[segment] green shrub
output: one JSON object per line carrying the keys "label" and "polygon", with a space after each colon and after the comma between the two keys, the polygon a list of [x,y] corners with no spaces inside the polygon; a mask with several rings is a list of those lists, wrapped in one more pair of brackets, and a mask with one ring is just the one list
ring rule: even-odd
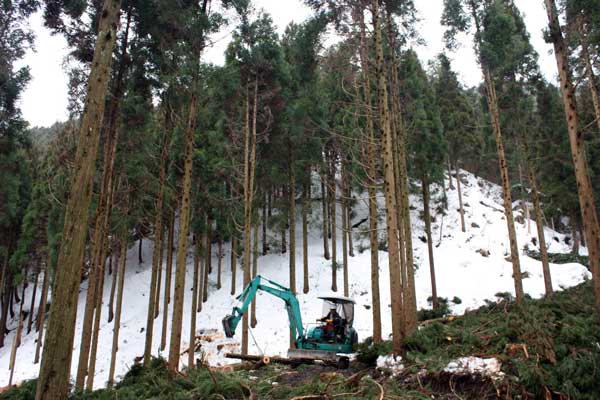
{"label": "green shrub", "polygon": [[363,342],[358,344],[357,349],[357,355],[356,357],[357,361],[370,366],[375,366],[377,358],[382,355],[386,355],[392,352],[392,341],[383,341],[379,343],[375,343],[371,336]]}
{"label": "green shrub", "polygon": [[487,305],[447,323],[435,322],[421,328],[405,340],[406,353],[404,358],[407,368],[424,368],[436,372],[445,367],[450,360],[465,356],[498,357],[503,364],[502,370],[514,379],[536,398],[544,398],[547,389],[574,399],[597,399],[600,392],[600,331],[597,322],[591,283],[587,282],[574,288],[559,292],[548,298],[537,300],[528,299],[522,306],[517,306],[507,294],[499,292],[498,297],[505,299],[499,302],[491,302]]}
{"label": "green shrub", "polygon": [[[438,305],[439,305],[437,309],[422,309],[418,311],[417,315],[418,321],[424,321],[439,318],[445,317],[451,313],[448,302],[447,298],[438,297]],[[428,297],[428,303],[432,305],[432,297]]]}
{"label": "green shrub", "polygon": [[0,395],[0,400],[34,400],[36,391],[37,379],[33,379],[35,380],[24,381],[20,386],[12,388],[5,392]]}
{"label": "green shrub", "polygon": [[[577,263],[581,264],[585,266],[589,269],[589,257],[570,253],[548,253],[549,262],[557,264]],[[538,251],[526,249],[526,255],[537,260],[541,260],[541,256]]]}

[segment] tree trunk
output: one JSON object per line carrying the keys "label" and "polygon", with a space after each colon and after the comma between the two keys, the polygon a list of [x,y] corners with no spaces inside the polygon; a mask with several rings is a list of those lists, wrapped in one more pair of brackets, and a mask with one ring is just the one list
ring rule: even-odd
{"label": "tree trunk", "polygon": [[580,33],[582,52],[581,50],[581,55],[585,63],[585,72],[588,79],[588,83],[592,98],[596,124],[600,132],[600,97],[598,91],[597,80],[594,74],[592,63],[590,58],[589,49],[587,41],[587,35],[584,28],[583,19],[580,15],[577,20],[579,35]]}
{"label": "tree trunk", "polygon": [[154,235],[153,261],[149,295],[144,354],[144,365],[148,366],[150,362],[151,358],[154,324],[154,320],[158,314],[158,304],[160,301],[160,287],[157,283],[160,279],[162,267],[163,212],[164,196],[164,191],[167,174],[167,161],[168,157],[171,133],[170,111],[168,104],[165,113],[165,123],[161,149],[161,156],[159,164],[159,185],[155,200]]}
{"label": "tree trunk", "polygon": [[109,106],[109,118],[106,130],[106,140],[104,150],[104,166],[102,176],[101,187],[96,214],[93,244],[92,266],[89,277],[89,286],[86,301],[78,367],[75,385],[77,389],[82,389],[87,371],[89,361],[90,341],[90,331],[92,327],[92,320],[94,312],[100,314],[102,310],[94,309],[99,301],[93,301],[98,295],[98,282],[104,279],[103,273],[106,262],[106,240],[108,236],[113,195],[113,173],[120,128],[118,121],[121,100],[124,92],[123,83],[127,66],[126,62],[129,30],[131,19],[131,13],[128,13],[127,22],[122,43],[120,62],[117,74],[115,91]]}
{"label": "tree trunk", "polygon": [[[9,308],[10,318],[14,320],[15,315],[14,310],[14,302],[18,302],[18,295],[16,294],[17,288],[12,286],[9,290],[10,297]],[[16,298],[17,300],[14,299]]]}
{"label": "tree trunk", "polygon": [[[489,112],[496,143],[498,156],[499,168],[501,176],[505,217],[506,218],[511,254],[511,260],[513,268],[513,276],[517,303],[522,304],[524,301],[524,293],[523,289],[518,247],[513,215],[511,189],[505,152],[501,129],[497,95],[491,72],[480,53],[479,60],[483,75]],[[471,10],[477,34],[476,37],[480,37],[480,25],[479,18],[473,5],[471,5]]]}
{"label": "tree trunk", "polygon": [[460,169],[458,161],[456,161],[455,163],[456,175],[457,173],[456,178],[459,203],[459,211],[461,222],[461,228],[462,232],[466,232],[466,227],[464,213],[464,209],[462,195],[461,183],[460,174]]}
{"label": "tree trunk", "polygon": [[178,241],[174,295],[168,363],[171,370],[177,371],[179,367],[182,326],[186,268],[187,260],[187,242],[189,230],[191,201],[191,193],[194,151],[194,135],[196,126],[197,106],[197,97],[196,93],[198,76],[197,78],[197,71],[192,86],[190,97],[189,111],[185,139],[185,155],[183,185],[181,201],[181,207],[179,223]]}
{"label": "tree trunk", "polygon": [[[258,223],[255,223],[254,226],[253,242],[252,263],[252,279],[256,278],[258,271],[258,248],[259,236]],[[257,324],[256,313],[256,298],[254,298],[251,304],[251,316],[250,327],[255,328]]]}
{"label": "tree trunk", "polygon": [[[520,202],[524,217],[527,222],[527,229],[529,235],[531,233],[530,228],[530,220],[528,203],[524,184],[523,179],[522,166],[520,161],[518,167],[519,181],[521,196]],[[525,220],[524,223],[525,225]]]}
{"label": "tree trunk", "polygon": [[[119,261],[118,256],[115,262],[115,272],[112,276],[111,289],[109,302],[108,309],[108,321],[109,323],[113,321],[114,315],[114,302],[117,284],[118,279],[117,275],[119,267],[119,265],[118,267]],[[112,260],[112,256],[108,260]]]}
{"label": "tree trunk", "polygon": [[96,285],[96,293],[94,301],[95,303],[95,308],[94,321],[92,335],[91,348],[89,358],[89,364],[87,370],[87,377],[86,386],[87,390],[93,390],[93,386],[95,375],[95,369],[99,336],[101,320],[101,315],[105,277],[105,263],[106,258],[104,258],[104,263],[101,263],[100,274],[100,278]]}
{"label": "tree trunk", "polygon": [[8,285],[7,279],[5,277],[4,283],[5,287],[0,293],[3,297],[2,308],[0,315],[0,348],[4,346],[5,342],[4,343],[5,337],[7,332],[6,325],[8,318],[9,308],[9,304],[11,300],[11,291]]}
{"label": "tree trunk", "polygon": [[328,260],[330,259],[329,247],[329,240],[328,242],[329,234],[329,223],[328,216],[327,195],[323,174],[320,178],[321,183],[322,203],[322,232],[323,236],[324,256],[325,259]]}
{"label": "tree trunk", "polygon": [[375,51],[376,55],[376,76],[378,80],[378,99],[383,143],[382,148],[383,152],[382,157],[384,169],[384,187],[386,207],[386,220],[387,224],[391,306],[393,352],[399,354],[402,349],[401,323],[402,309],[400,295],[401,279],[399,262],[398,241],[398,226],[396,208],[395,178],[394,174],[392,136],[390,121],[386,76],[384,66],[383,46],[379,10],[379,0],[372,0],[372,7]]}
{"label": "tree trunk", "polygon": [[303,293],[308,293],[310,288],[309,285],[309,276],[308,253],[308,215],[310,203],[310,182],[305,182],[303,186],[302,220],[302,237],[303,259]]}
{"label": "tree trunk", "polygon": [[171,288],[173,257],[174,236],[175,214],[174,209],[171,213],[168,237],[167,242],[167,264],[165,270],[165,280],[163,310],[163,315],[160,350],[164,351],[166,347],[166,342],[170,300],[171,296]]}
{"label": "tree trunk", "polygon": [[490,71],[486,66],[482,66],[483,69],[490,115],[496,141],[502,184],[505,214],[509,237],[511,253],[511,259],[513,267],[513,276],[517,303],[522,304],[524,301],[524,293],[523,289],[517,240],[512,209],[512,202],[511,189],[508,173],[508,168],[505,153],[501,130],[496,92]]}
{"label": "tree trunk", "polygon": [[[455,188],[453,184],[452,175],[452,168],[450,160],[450,158],[448,158],[447,163],[448,170],[449,188],[450,190],[454,190]],[[457,163],[455,163],[457,176],[457,180],[458,181],[459,178],[458,177],[459,172]],[[459,183],[457,182],[457,186]]]}
{"label": "tree trunk", "polygon": [[91,197],[100,130],[103,118],[113,49],[116,40],[119,21],[120,0],[105,0],[100,15],[98,32],[88,84],[88,91],[83,115],[81,120],[72,187],[76,189],[70,191],[64,218],[65,221],[57,265],[61,266],[56,273],[53,294],[53,304],[50,314],[46,341],[37,385],[36,400],[67,398],[71,365],[71,360],[81,273],[84,257],[85,242],[88,229],[88,216]]}
{"label": "tree trunk", "polygon": [[[287,224],[283,224],[281,228],[281,254],[285,254],[287,252],[287,248],[286,235]],[[284,192],[282,196],[282,197],[286,197],[287,195],[288,194]]]}
{"label": "tree trunk", "polygon": [[208,280],[210,272],[211,256],[210,248],[211,246],[210,225],[207,217],[206,221],[208,222],[206,224],[207,230],[204,235],[204,245],[205,249],[204,254],[205,255],[202,279],[202,296],[198,301],[203,303],[208,300]]}
{"label": "tree trunk", "polygon": [[116,360],[116,356],[118,351],[118,344],[123,297],[124,287],[124,278],[127,261],[126,253],[127,255],[127,238],[125,234],[121,240],[120,260],[120,266],[118,270],[118,289],[113,332],[111,359],[109,371],[108,386],[110,389],[114,383],[114,376]]}
{"label": "tree trunk", "polygon": [[268,194],[265,194],[263,207],[262,214],[262,254],[266,256],[268,251],[267,230],[268,219],[267,214],[267,202]]}
{"label": "tree trunk", "polygon": [[164,258],[165,236],[166,230],[163,225],[163,227],[161,230],[161,235],[159,253],[158,261],[157,278],[157,284],[155,293],[154,308],[154,319],[157,319],[160,311],[160,307],[162,279],[162,267]]}
{"label": "tree trunk", "polygon": [[268,218],[271,218],[272,216],[272,211],[273,191],[271,187],[267,195],[268,205]]}
{"label": "tree trunk", "polygon": [[205,241],[200,239],[197,250],[199,254],[198,255],[199,265],[198,288],[196,306],[195,308],[197,313],[201,312],[203,307],[203,302],[205,286],[204,284],[206,273],[206,269],[202,246]]}
{"label": "tree trunk", "polygon": [[223,248],[222,249],[223,242],[222,238],[219,234],[218,241],[218,257],[217,264],[218,262],[217,273],[217,289],[220,290],[222,286],[221,278],[222,272],[222,268]]}
{"label": "tree trunk", "polygon": [[188,346],[188,371],[192,370],[195,364],[195,349],[196,327],[197,306],[199,294],[199,285],[203,284],[199,278],[199,261],[200,257],[199,250],[199,244],[200,238],[196,238],[194,252],[194,260],[193,283],[192,281],[193,288],[190,321],[190,329]]}
{"label": "tree trunk", "polygon": [[540,252],[542,264],[545,289],[546,295],[549,296],[553,294],[553,289],[546,242],[544,230],[544,225],[537,184],[537,180],[533,169],[529,163],[528,164],[529,180],[532,193],[532,198],[534,207]]}
{"label": "tree trunk", "polygon": [[349,297],[349,288],[348,265],[348,247],[347,232],[349,231],[348,226],[348,213],[347,208],[346,187],[347,183],[346,178],[346,166],[342,164],[342,186],[341,191],[342,197],[341,209],[342,219],[342,247],[343,255],[342,253],[343,273],[343,288],[344,296]]}
{"label": "tree trunk", "polygon": [[[416,303],[416,292],[414,278],[414,265],[412,243],[412,231],[409,204],[409,186],[406,159],[406,150],[405,135],[402,118],[402,111],[399,96],[399,85],[397,72],[399,67],[395,52],[391,52],[391,99],[392,115],[390,125],[392,132],[392,147],[396,151],[392,153],[396,183],[396,199],[399,247],[399,258],[401,270],[401,283],[402,297],[400,301],[403,312],[403,319],[401,323],[403,330],[402,334],[407,335],[413,332],[417,326]],[[386,20],[388,40],[392,48],[396,47],[395,41],[396,36],[390,12],[387,12]]]}
{"label": "tree trunk", "polygon": [[7,330],[6,325],[8,313],[9,293],[8,285],[9,265],[9,259],[10,249],[7,249],[2,266],[2,272],[0,278],[0,302],[1,306],[0,317],[0,348],[4,347],[4,341]]}
{"label": "tree trunk", "polygon": [[363,10],[360,7],[355,13],[359,23],[361,34],[361,45],[360,58],[362,70],[363,84],[363,95],[366,106],[367,150],[367,179],[369,202],[369,234],[371,262],[371,291],[373,327],[373,339],[376,344],[382,341],[381,314],[379,280],[379,267],[378,254],[379,250],[378,233],[377,208],[376,195],[377,197],[377,168],[375,158],[375,141],[372,110],[368,52],[366,36],[366,29]]}
{"label": "tree trunk", "polygon": [[49,265],[48,263],[44,272],[44,276],[42,292],[38,311],[37,324],[38,336],[34,360],[34,364],[37,364],[39,361],[40,352],[42,344],[43,335],[44,329],[44,323],[46,311],[47,299],[50,281],[49,276]]}
{"label": "tree trunk", "polygon": [[231,261],[230,261],[232,277],[231,282],[231,293],[229,293],[233,296],[235,294],[236,290],[236,272],[237,268],[236,263],[236,249],[237,243],[235,235],[235,231],[232,235],[231,242]]}
{"label": "tree trunk", "polygon": [[20,344],[21,338],[22,329],[24,321],[24,314],[21,310],[20,314],[17,330],[13,340],[13,342],[9,362],[10,376],[9,374],[8,388],[12,387],[12,383],[15,367],[17,350]]}
{"label": "tree trunk", "polygon": [[143,239],[141,231],[139,231],[140,236],[139,240],[138,253],[138,263],[140,266],[143,262],[142,252],[143,246]]}
{"label": "tree trunk", "polygon": [[345,176],[344,191],[346,223],[346,228],[348,250],[348,254],[350,257],[354,257],[354,253],[353,246],[351,214],[352,209],[351,204],[351,186],[350,177],[347,166],[352,160],[346,159],[346,167],[344,170]]}
{"label": "tree trunk", "polygon": [[439,302],[438,300],[437,291],[434,262],[433,245],[431,230],[430,200],[429,187],[429,182],[427,177],[425,174],[422,179],[422,190],[424,214],[425,224],[425,228],[427,240],[430,271],[432,294],[432,301],[433,309],[435,310],[439,309]]}
{"label": "tree trunk", "polygon": [[347,230],[348,248],[348,254],[350,257],[354,257],[353,238],[353,230],[351,218],[352,210],[351,203],[350,205],[351,193],[348,189],[346,204],[347,220],[347,226],[348,232]]}
{"label": "tree trunk", "polygon": [[335,292],[337,291],[337,229],[336,202],[336,186],[335,175],[336,171],[335,162],[335,156],[332,149],[329,154],[330,155],[329,164],[329,198],[330,210],[329,217],[330,221],[331,245],[332,275],[332,281],[331,290]]}
{"label": "tree trunk", "polygon": [[293,157],[291,147],[291,142],[288,142],[288,149],[289,173],[289,188],[288,192],[289,196],[289,245],[290,249],[289,254],[289,266],[290,288],[291,292],[296,294],[296,207],[295,196],[296,178],[293,163]]}
{"label": "tree trunk", "polygon": [[[244,235],[244,268],[243,283],[244,287],[249,284],[251,276],[251,236],[252,208],[254,185],[254,177],[256,150],[257,128],[258,84],[258,80],[255,79],[252,112],[252,127],[250,130],[250,110],[249,88],[247,86],[246,105],[246,125],[244,179],[244,210],[245,214]],[[249,316],[245,312],[242,322],[242,354],[247,354],[248,350],[248,322]]]}
{"label": "tree trunk", "polygon": [[577,225],[576,221],[576,217],[575,213],[572,213],[570,219],[570,227],[572,238],[572,246],[571,253],[575,255],[579,255],[579,251],[580,243],[578,235]]}
{"label": "tree trunk", "polygon": [[583,227],[581,222],[578,222],[578,229],[581,241],[581,244],[583,247],[587,247],[585,235],[583,231]]}
{"label": "tree trunk", "polygon": [[35,275],[34,282],[33,292],[32,294],[30,306],[28,320],[27,333],[28,335],[31,331],[33,322],[33,319],[35,304],[39,276],[39,272]]}
{"label": "tree trunk", "polygon": [[207,276],[212,273],[212,220],[208,219],[207,218],[206,245],[206,261],[208,272]]}

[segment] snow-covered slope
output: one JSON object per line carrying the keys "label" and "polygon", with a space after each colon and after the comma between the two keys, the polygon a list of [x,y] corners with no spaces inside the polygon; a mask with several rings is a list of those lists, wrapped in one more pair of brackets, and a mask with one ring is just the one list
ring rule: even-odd
{"label": "snow-covered slope", "polygon": [[[459,314],[479,306],[499,292],[514,292],[511,263],[505,260],[509,250],[506,225],[501,204],[500,188],[463,171],[462,177],[467,226],[467,233],[460,232],[457,190],[448,190],[448,212],[446,216],[434,214],[433,232],[438,292],[438,296],[450,298],[457,296],[463,300],[458,306],[451,303],[453,312]],[[143,354],[152,251],[152,241],[145,240],[143,250],[143,264],[138,265],[137,248],[129,249],[120,341],[116,370],[118,376],[124,374],[134,362],[134,358]],[[209,297],[198,317],[197,328],[199,335],[204,329],[214,332],[212,341],[203,343],[204,354],[213,365],[227,363],[223,353],[236,349],[240,337],[225,339],[221,333],[221,320],[237,302],[230,294],[230,267],[229,247],[226,243],[223,261],[223,288],[216,290],[216,251],[213,251],[213,273],[210,277]],[[298,295],[305,324],[312,323],[320,316],[321,305],[316,296],[330,292],[331,283],[331,262],[324,259],[321,232],[320,203],[315,201],[310,221],[309,243],[310,293]],[[372,326],[370,283],[370,255],[368,247],[367,222],[355,229],[354,238],[355,257],[349,257],[350,295],[356,300],[355,325],[361,340],[370,335]],[[257,298],[257,325],[250,340],[251,353],[286,354],[289,342],[288,323],[282,301],[260,292]],[[418,308],[428,307],[427,300],[431,293],[427,246],[419,237],[424,237],[424,222],[419,218],[422,206],[419,195],[411,197],[415,262],[418,266],[416,281]],[[112,276],[107,276],[104,294],[104,305],[95,381],[96,388],[104,386],[108,376],[113,325],[106,323],[107,307]],[[17,357],[14,382],[37,376],[39,367],[33,363],[37,334],[24,335]],[[263,255],[258,260],[259,274],[286,285],[289,281],[288,253]],[[555,290],[575,285],[591,277],[585,267],[579,264],[550,265]],[[379,252],[383,333],[387,336],[391,331],[389,278],[387,252]],[[524,281],[524,290],[533,297],[541,297],[544,289],[541,264],[521,253],[522,270],[528,273]],[[189,317],[191,304],[192,258],[190,252],[185,297],[183,349],[188,349]],[[83,282],[80,295],[72,372],[76,371],[87,282]],[[14,333],[13,329],[0,353],[0,388],[8,383],[10,348]],[[519,246],[537,249],[532,240],[536,235],[535,224],[532,220],[529,234],[526,224],[516,223]],[[570,250],[562,235],[546,228],[546,237],[550,252],[566,252]],[[357,195],[352,222],[356,223],[367,217],[367,194]],[[162,312],[155,321],[153,349],[159,348],[162,316]],[[302,274],[302,253],[299,245],[296,263],[298,288],[301,292]],[[241,291],[242,270],[239,261],[237,293]],[[433,189],[434,202],[441,197],[441,186]],[[341,233],[338,231],[338,262],[341,262]],[[341,270],[338,274],[338,288],[343,289]],[[487,258],[479,253],[480,248],[490,252]],[[298,228],[297,244],[301,243],[301,229]],[[380,209],[384,210],[383,199],[379,199]],[[17,321],[10,321],[11,330]],[[274,243],[277,239],[275,234],[271,238]],[[385,228],[379,234],[385,237]]]}

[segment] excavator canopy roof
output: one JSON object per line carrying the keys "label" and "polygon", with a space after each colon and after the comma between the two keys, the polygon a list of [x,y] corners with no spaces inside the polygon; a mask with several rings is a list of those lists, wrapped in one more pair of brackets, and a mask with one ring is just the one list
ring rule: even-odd
{"label": "excavator canopy roof", "polygon": [[351,327],[353,323],[354,313],[354,309],[355,301],[351,298],[340,296],[322,296],[318,298],[324,300],[323,307],[323,316],[324,318],[333,307],[341,317],[341,318],[345,319],[349,326]]}
{"label": "excavator canopy roof", "polygon": [[355,304],[355,302],[352,298],[341,296],[322,296],[317,298],[333,303],[340,304],[346,304],[350,303]]}

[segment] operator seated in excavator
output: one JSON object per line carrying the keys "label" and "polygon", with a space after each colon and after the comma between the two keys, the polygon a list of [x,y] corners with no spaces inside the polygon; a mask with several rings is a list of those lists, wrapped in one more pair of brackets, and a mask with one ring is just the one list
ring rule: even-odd
{"label": "operator seated in excavator", "polygon": [[347,323],[339,314],[336,309],[336,307],[331,307],[328,314],[322,318],[318,319],[319,322],[323,322],[325,323],[322,327],[323,330],[327,339],[333,341],[337,341],[344,333],[345,326]]}

